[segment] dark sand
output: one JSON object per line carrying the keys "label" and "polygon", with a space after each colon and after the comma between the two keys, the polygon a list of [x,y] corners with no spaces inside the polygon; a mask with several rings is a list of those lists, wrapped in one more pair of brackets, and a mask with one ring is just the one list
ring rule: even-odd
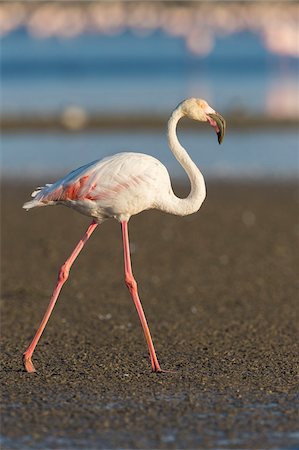
{"label": "dark sand", "polygon": [[298,399],[298,339],[298,291],[296,287],[298,220],[298,207],[295,184],[218,184],[208,182],[208,199],[198,214],[184,218],[169,216],[152,210],[130,219],[133,266],[161,365],[175,373],[153,374],[136,312],[123,281],[122,251],[119,225],[114,221],[107,222],[96,231],[75,265],[33,358],[38,373],[29,375],[22,370],[21,355],[31,340],[49,301],[58,269],[88,225],[89,219],[63,207],[44,208],[26,213],[20,206],[27,200],[34,185],[15,186],[6,184],[3,188],[2,227],[2,346],[1,364],[3,449],[110,449],[279,448],[299,448]]}

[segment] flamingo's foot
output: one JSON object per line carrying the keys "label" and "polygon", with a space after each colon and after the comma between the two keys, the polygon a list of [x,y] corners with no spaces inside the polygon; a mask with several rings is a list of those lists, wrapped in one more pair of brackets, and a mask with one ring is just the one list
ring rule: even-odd
{"label": "flamingo's foot", "polygon": [[160,368],[160,369],[155,371],[156,373],[160,373],[173,374],[177,373],[176,371],[172,370],[165,370]]}
{"label": "flamingo's foot", "polygon": [[174,371],[168,370],[164,370],[160,367],[159,363],[156,363],[152,365],[152,372],[157,373],[177,373]]}
{"label": "flamingo's foot", "polygon": [[23,364],[25,369],[28,373],[32,373],[36,372],[36,370],[31,360],[31,356],[29,357],[24,354],[23,357]]}
{"label": "flamingo's foot", "polygon": [[156,360],[152,358],[152,365],[151,363],[152,367],[152,372],[157,373],[163,372],[162,371],[162,370],[157,359]]}

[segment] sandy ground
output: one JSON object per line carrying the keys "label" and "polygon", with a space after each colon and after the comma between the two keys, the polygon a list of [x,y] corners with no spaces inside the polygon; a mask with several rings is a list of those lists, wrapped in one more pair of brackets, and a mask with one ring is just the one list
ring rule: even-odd
{"label": "sandy ground", "polygon": [[298,220],[298,207],[295,184],[221,183],[209,182],[208,197],[199,214],[184,218],[170,216],[154,211],[146,212],[130,220],[130,230],[134,271],[139,284],[141,298],[151,329],[161,366],[175,373],[152,374],[138,317],[123,281],[122,251],[119,224],[113,221],[107,222],[95,232],[72,270],[70,279],[64,287],[52,317],[34,355],[37,374],[26,374],[22,368],[21,356],[32,338],[48,303],[55,282],[58,269],[88,225],[89,219],[63,207],[44,208],[26,213],[21,207],[35,185],[4,184],[2,214],[2,342],[1,365],[3,449],[110,449],[279,448],[299,448],[298,403],[298,339],[298,289],[296,285]]}

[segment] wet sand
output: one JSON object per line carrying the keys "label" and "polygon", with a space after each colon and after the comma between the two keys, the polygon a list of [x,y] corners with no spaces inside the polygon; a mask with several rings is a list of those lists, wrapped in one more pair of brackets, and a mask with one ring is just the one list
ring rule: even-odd
{"label": "wet sand", "polygon": [[229,183],[208,182],[208,198],[198,214],[184,218],[169,216],[152,210],[130,219],[133,266],[143,304],[151,329],[161,366],[175,373],[152,374],[138,317],[123,281],[122,251],[119,224],[113,221],[107,222],[95,232],[73,268],[34,356],[37,374],[24,373],[20,357],[30,342],[48,303],[55,282],[58,269],[88,225],[89,219],[63,207],[44,208],[27,213],[20,208],[36,184],[16,185],[5,183],[2,189],[2,325],[1,329],[2,449],[121,449],[268,448],[299,448],[298,407],[298,287],[295,282],[298,265],[298,205],[295,184]]}

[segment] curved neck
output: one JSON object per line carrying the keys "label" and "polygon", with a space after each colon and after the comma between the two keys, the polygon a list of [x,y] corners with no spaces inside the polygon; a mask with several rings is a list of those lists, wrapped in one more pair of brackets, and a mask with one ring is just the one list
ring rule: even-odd
{"label": "curved neck", "polygon": [[168,122],[168,138],[169,146],[175,157],[185,170],[189,178],[191,185],[191,190],[187,198],[183,199],[178,198],[172,191],[171,200],[171,204],[168,205],[167,212],[173,213],[177,215],[187,215],[198,211],[204,200],[206,195],[206,191],[204,179],[200,171],[178,140],[176,132],[177,122],[184,116],[179,106],[172,114]]}

